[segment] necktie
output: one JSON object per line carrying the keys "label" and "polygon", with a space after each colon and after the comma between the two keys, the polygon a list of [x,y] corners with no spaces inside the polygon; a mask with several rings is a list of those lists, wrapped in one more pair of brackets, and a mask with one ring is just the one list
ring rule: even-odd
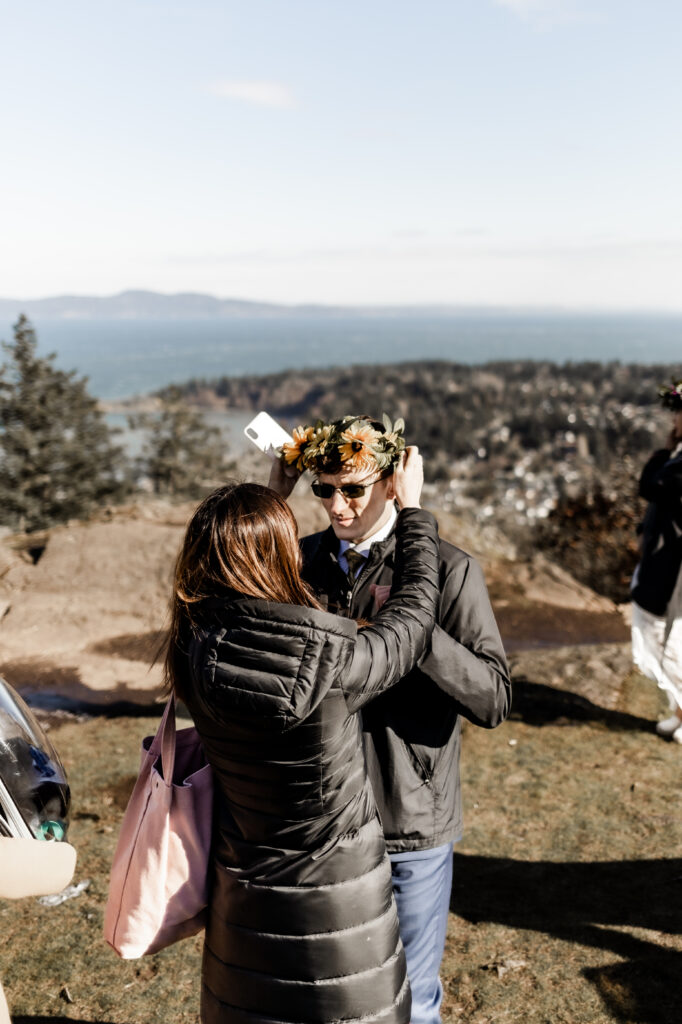
{"label": "necktie", "polygon": [[345,556],[348,566],[348,571],[347,576],[349,587],[353,587],[359,568],[363,565],[366,560],[366,555],[353,549],[349,549],[345,552]]}

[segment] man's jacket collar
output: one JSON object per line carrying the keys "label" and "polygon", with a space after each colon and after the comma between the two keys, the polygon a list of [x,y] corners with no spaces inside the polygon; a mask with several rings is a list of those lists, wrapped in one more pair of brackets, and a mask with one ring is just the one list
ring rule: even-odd
{"label": "man's jacket collar", "polygon": [[[320,536],[319,546],[311,553],[311,560],[323,555],[329,558],[338,565],[339,540],[330,525]],[[373,543],[370,548],[366,566],[371,566],[380,561],[388,562],[395,548],[395,524],[390,533],[384,540]]]}

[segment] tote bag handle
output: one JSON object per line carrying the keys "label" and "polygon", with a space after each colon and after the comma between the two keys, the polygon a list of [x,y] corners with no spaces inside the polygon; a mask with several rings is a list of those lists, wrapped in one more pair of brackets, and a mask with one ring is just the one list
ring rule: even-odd
{"label": "tote bag handle", "polygon": [[104,937],[120,956],[129,959],[155,952],[180,939],[194,934],[203,927],[207,902],[213,815],[213,776],[195,727],[181,729],[176,738],[175,719],[175,697],[168,701],[156,734],[143,740],[141,769],[124,815],[113,861],[104,924]]}
{"label": "tote bag handle", "polygon": [[159,727],[150,747],[150,752],[161,759],[161,775],[166,786],[170,787],[173,783],[175,763],[176,737],[176,699],[173,693],[167,703]]}

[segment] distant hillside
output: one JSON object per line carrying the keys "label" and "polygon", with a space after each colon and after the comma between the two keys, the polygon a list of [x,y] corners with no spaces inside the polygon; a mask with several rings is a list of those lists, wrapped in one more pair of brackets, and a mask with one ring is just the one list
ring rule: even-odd
{"label": "distant hillside", "polygon": [[[145,701],[150,691],[158,693],[161,683],[161,665],[150,666],[165,627],[173,564],[192,505],[144,499],[137,504],[113,508],[87,522],[73,522],[40,535],[45,548],[37,562],[26,551],[28,541],[20,535],[0,535],[0,673],[14,685],[34,692],[49,689],[86,701],[119,699]],[[442,536],[462,544],[483,560],[494,601],[501,600],[506,620],[532,605],[535,627],[545,639],[549,630],[555,643],[570,642],[579,627],[592,642],[627,639],[627,632],[613,605],[580,585],[557,567],[538,557],[517,561],[512,544],[491,525],[481,527],[470,513],[450,515],[438,510]],[[290,501],[303,535],[325,527],[327,520],[321,506],[308,489],[300,486]],[[537,645],[533,632],[513,621],[514,648]],[[260,482],[267,481],[268,461],[257,462]]]}
{"label": "distant hillside", "polygon": [[87,319],[167,319],[215,318],[246,315],[252,316],[283,315],[289,307],[265,303],[220,298],[198,293],[181,293],[169,295],[144,290],[128,290],[116,295],[107,297],[87,296],[62,296],[40,299],[0,299],[0,316],[11,319],[23,312],[32,318]]}
{"label": "distant hillside", "polygon": [[[142,290],[127,290],[113,296],[59,296],[40,299],[26,299],[0,298],[0,318],[14,319],[22,312],[31,318],[82,319],[188,319],[301,315],[311,314],[333,316],[372,315],[410,317],[437,315],[475,314],[481,316],[513,312],[523,313],[524,309],[509,310],[498,307],[410,306],[339,306],[308,304],[289,305],[234,299],[221,299],[211,295],[191,292],[171,294]],[[534,309],[537,314],[544,310]]]}

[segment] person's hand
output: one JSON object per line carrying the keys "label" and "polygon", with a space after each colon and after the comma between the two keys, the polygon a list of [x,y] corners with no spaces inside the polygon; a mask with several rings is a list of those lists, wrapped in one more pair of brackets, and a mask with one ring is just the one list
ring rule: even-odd
{"label": "person's hand", "polygon": [[399,508],[419,508],[424,476],[423,471],[423,461],[417,446],[408,446],[402,454],[400,460],[396,465],[392,479],[393,493]]}
{"label": "person's hand", "polygon": [[286,500],[292,492],[301,474],[294,466],[286,464],[285,459],[281,457],[273,460],[269,477],[268,486]]}

